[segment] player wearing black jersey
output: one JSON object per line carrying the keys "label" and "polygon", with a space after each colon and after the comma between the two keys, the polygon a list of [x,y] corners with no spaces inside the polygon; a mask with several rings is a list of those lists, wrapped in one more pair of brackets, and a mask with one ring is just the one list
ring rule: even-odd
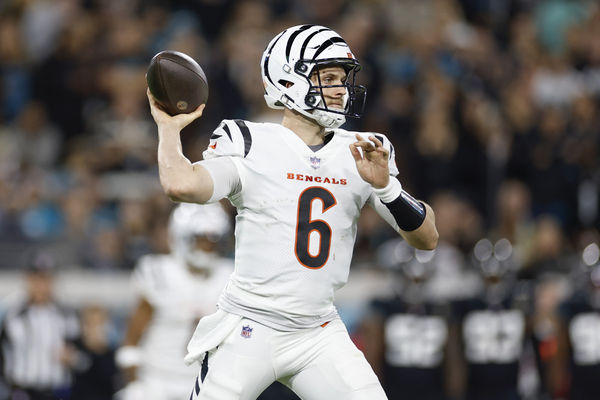
{"label": "player wearing black jersey", "polygon": [[434,251],[422,251],[413,249],[401,240],[391,240],[380,247],[379,258],[385,260],[385,266],[391,267],[400,281],[397,294],[388,298],[378,298],[372,301],[371,308],[372,312],[360,327],[365,345],[365,355],[380,378],[389,399],[417,400],[441,400],[446,398],[446,366],[448,359],[446,352],[448,340],[448,321],[449,307],[443,304],[430,302],[425,296],[424,286],[434,270]]}
{"label": "player wearing black jersey", "polygon": [[461,353],[465,372],[464,391],[466,400],[505,400],[520,399],[518,388],[519,370],[529,329],[529,297],[524,293],[516,291],[513,278],[512,249],[508,240],[502,239],[494,244],[483,238],[475,247],[473,253],[473,261],[482,273],[484,284],[484,288],[479,295],[473,298],[455,302],[454,307],[454,321],[460,332]]}
{"label": "player wearing black jersey", "polygon": [[597,244],[593,243],[586,247],[583,253],[583,278],[580,285],[575,286],[574,294],[560,305],[557,313],[559,321],[558,348],[553,364],[553,375],[551,381],[554,385],[554,391],[556,395],[564,394],[563,391],[567,391],[569,400],[587,400],[600,399],[600,386],[598,380],[600,376],[600,264],[598,259],[600,251]]}

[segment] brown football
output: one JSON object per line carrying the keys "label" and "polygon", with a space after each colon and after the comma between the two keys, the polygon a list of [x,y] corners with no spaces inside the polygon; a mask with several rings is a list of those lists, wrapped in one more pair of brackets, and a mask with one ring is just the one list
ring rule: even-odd
{"label": "brown football", "polygon": [[193,112],[201,104],[205,104],[208,98],[209,90],[206,75],[198,63],[191,57],[181,52],[166,50],[155,55],[150,62],[146,75],[147,83],[151,93],[164,110],[171,115]]}

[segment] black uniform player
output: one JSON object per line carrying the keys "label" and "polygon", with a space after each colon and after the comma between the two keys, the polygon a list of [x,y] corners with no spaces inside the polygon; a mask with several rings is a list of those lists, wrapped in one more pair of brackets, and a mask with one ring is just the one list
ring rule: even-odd
{"label": "black uniform player", "polygon": [[466,400],[506,400],[519,399],[518,383],[520,362],[523,355],[528,329],[528,315],[529,303],[528,296],[518,291],[513,279],[511,257],[512,252],[510,244],[506,239],[502,239],[494,245],[488,239],[481,239],[474,248],[473,257],[484,278],[484,288],[479,296],[471,299],[455,302],[454,307],[454,317],[460,333],[461,354],[465,365],[464,390]]}
{"label": "black uniform player", "polygon": [[445,375],[446,347],[448,339],[448,328],[447,319],[450,307],[440,304],[435,304],[426,300],[423,287],[433,270],[433,252],[419,251],[410,248],[405,242],[393,240],[382,246],[386,255],[393,255],[385,261],[399,272],[402,279],[401,291],[392,298],[374,300],[371,305],[372,311],[370,318],[361,326],[365,341],[365,355],[378,375],[389,399],[422,400],[440,400],[445,398]]}
{"label": "black uniform player", "polygon": [[557,352],[557,363],[554,369],[558,374],[554,376],[552,381],[556,383],[554,393],[566,388],[569,400],[595,400],[600,399],[600,266],[598,260],[599,249],[596,243],[588,245],[584,251],[585,277],[581,285],[577,285],[573,295],[561,304],[558,309],[559,327],[559,348]]}

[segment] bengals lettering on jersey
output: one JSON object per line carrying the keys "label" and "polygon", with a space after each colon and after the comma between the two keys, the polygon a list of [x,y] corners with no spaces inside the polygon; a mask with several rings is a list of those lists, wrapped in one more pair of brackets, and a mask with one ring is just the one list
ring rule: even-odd
{"label": "bengals lettering on jersey", "polygon": [[[371,186],[360,177],[348,146],[356,140],[355,133],[339,129],[334,129],[325,146],[314,152],[292,131],[278,124],[249,122],[240,120],[224,120],[213,133],[208,147],[203,154],[205,159],[220,157],[230,157],[238,172],[241,183],[237,191],[229,195],[229,200],[238,210],[236,221],[236,269],[218,306],[229,313],[248,315],[260,323],[281,330],[292,330],[320,325],[337,317],[337,312],[333,303],[334,291],[346,283],[356,235],[358,218],[364,205],[379,202]],[[389,167],[391,175],[398,175],[393,148],[385,136],[376,134],[390,153]]]}

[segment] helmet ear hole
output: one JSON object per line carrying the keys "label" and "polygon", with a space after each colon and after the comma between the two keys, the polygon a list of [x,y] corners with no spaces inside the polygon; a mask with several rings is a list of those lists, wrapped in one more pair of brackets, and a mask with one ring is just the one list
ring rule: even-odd
{"label": "helmet ear hole", "polygon": [[294,70],[295,68],[295,72],[303,74],[307,72],[308,68],[308,66],[304,63],[302,61],[298,61],[295,65]]}
{"label": "helmet ear hole", "polygon": [[291,87],[295,84],[293,82],[287,81],[282,79],[278,81],[279,84],[286,87],[287,88]]}

